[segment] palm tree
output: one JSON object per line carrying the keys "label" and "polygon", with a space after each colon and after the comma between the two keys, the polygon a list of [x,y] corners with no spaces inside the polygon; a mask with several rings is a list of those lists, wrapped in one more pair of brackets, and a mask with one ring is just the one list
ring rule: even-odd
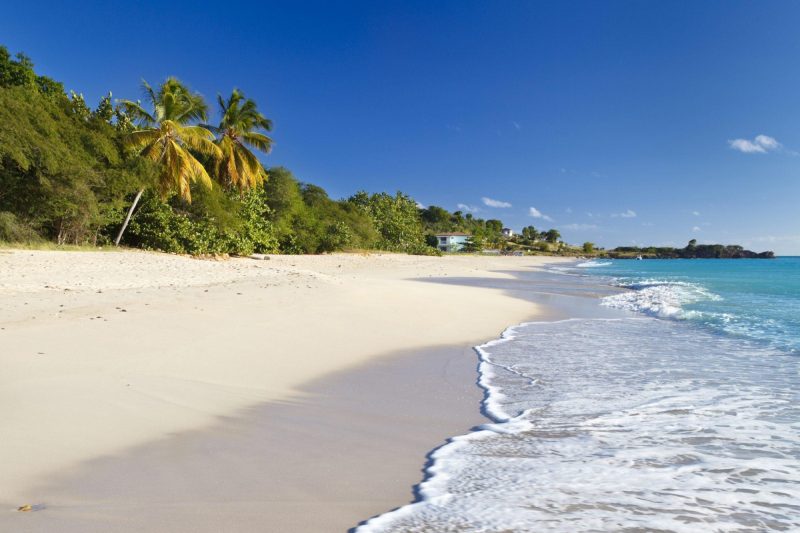
{"label": "palm tree", "polygon": [[237,188],[241,191],[257,186],[267,179],[267,174],[257,157],[251,152],[250,147],[268,154],[272,146],[272,139],[258,130],[271,131],[273,122],[259,112],[256,104],[252,99],[246,98],[240,90],[234,89],[227,101],[218,95],[221,119],[217,127],[207,125],[203,126],[218,135],[216,143],[221,152],[221,157],[216,162],[216,174],[226,185]]}
{"label": "palm tree", "polygon": [[[147,112],[138,101],[123,100],[119,102],[125,112],[137,125],[138,129],[125,136],[124,141],[125,147],[155,163],[159,167],[158,188],[162,196],[175,191],[188,202],[191,202],[190,183],[197,181],[210,188],[212,184],[209,174],[192,152],[218,159],[221,155],[220,149],[214,144],[214,135],[202,126],[188,123],[207,119],[207,106],[201,95],[192,92],[176,78],[168,78],[156,91],[144,80],[143,89],[153,109],[152,114]],[[117,246],[145,189],[141,189],[136,196],[115,241]]]}

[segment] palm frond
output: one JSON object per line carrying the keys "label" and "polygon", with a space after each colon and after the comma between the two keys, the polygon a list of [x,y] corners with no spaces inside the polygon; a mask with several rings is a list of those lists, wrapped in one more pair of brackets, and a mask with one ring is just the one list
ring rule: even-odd
{"label": "palm frond", "polygon": [[240,145],[234,145],[233,153],[235,160],[235,165],[238,171],[239,177],[238,185],[240,189],[246,189],[254,187],[260,184],[263,180],[263,168],[257,157],[244,147]]}
{"label": "palm frond", "polygon": [[263,134],[256,132],[248,132],[241,135],[241,139],[242,143],[256,149],[268,154],[271,151],[273,142],[271,138]]}
{"label": "palm frond", "polygon": [[199,126],[179,126],[177,130],[179,134],[182,143],[192,150],[200,154],[211,157],[216,159],[222,156],[220,149],[213,141],[214,137],[212,133],[206,129]]}
{"label": "palm frond", "polygon": [[204,166],[195,158],[191,154],[187,152],[188,160],[191,168],[193,181],[199,181],[204,186],[209,189],[213,188],[213,183],[211,178]]}
{"label": "palm frond", "polygon": [[171,122],[172,127],[175,129],[176,133],[182,137],[196,137],[212,141],[215,139],[214,134],[207,128],[202,125],[182,125],[178,123]]}
{"label": "palm frond", "polygon": [[223,131],[218,126],[214,126],[209,124],[201,123],[202,124],[198,124],[198,126],[205,129],[209,131],[216,136],[222,135]]}
{"label": "palm frond", "polygon": [[194,121],[205,120],[207,115],[207,105],[200,94],[192,92],[176,78],[169,78],[155,91],[144,79],[142,83],[143,92],[153,106],[153,113],[148,113],[139,102],[124,100],[119,102],[130,118],[139,123],[143,128],[127,135],[123,141],[125,147],[156,163],[160,169],[158,187],[163,196],[174,190],[187,201],[191,203],[191,183],[198,180],[206,187],[212,187],[211,178],[201,162],[196,159],[192,152],[210,157],[215,161],[222,157],[221,149],[214,143],[214,128],[187,124]]}
{"label": "palm frond", "polygon": [[122,141],[125,148],[136,151],[140,151],[146,147],[158,141],[161,136],[160,130],[150,129],[145,130],[138,130],[130,133],[125,136]]}
{"label": "palm frond", "polygon": [[161,162],[165,156],[165,152],[164,143],[159,140],[145,147],[141,151],[139,155],[156,163]]}
{"label": "palm frond", "polygon": [[170,190],[177,190],[178,194],[189,203],[191,203],[191,192],[190,187],[192,172],[191,166],[188,159],[189,155],[174,141],[168,141],[166,148],[164,162],[162,169],[162,178],[159,183],[161,188],[162,195],[166,195]]}
{"label": "palm frond", "polygon": [[151,105],[154,107],[157,105],[158,101],[156,94],[152,88],[146,80],[142,79],[141,82],[142,90],[145,97],[149,100]]}
{"label": "palm frond", "polygon": [[117,101],[122,107],[125,114],[135,123],[143,127],[148,126],[148,127],[156,124],[157,120],[142,107],[140,102],[136,102],[129,100],[122,99]]}

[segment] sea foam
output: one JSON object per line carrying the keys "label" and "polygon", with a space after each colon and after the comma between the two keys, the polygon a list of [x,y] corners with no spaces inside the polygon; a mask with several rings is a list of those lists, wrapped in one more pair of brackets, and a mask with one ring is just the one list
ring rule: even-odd
{"label": "sea foam", "polygon": [[598,261],[593,260],[584,262],[574,265],[579,268],[589,268],[604,267],[612,265],[613,263],[609,261]]}
{"label": "sea foam", "polygon": [[485,410],[495,421],[453,440],[433,453],[426,480],[419,487],[420,501],[373,519],[358,528],[358,532],[445,532],[556,531],[573,532],[634,530],[678,532],[800,530],[800,388],[797,383],[800,360],[761,345],[711,333],[686,323],[645,318],[536,322],[510,328],[502,338],[479,347],[481,383],[486,390]]}
{"label": "sea foam", "polygon": [[622,283],[618,285],[630,290],[625,292],[609,296],[602,299],[602,305],[664,318],[686,318],[684,306],[704,300],[720,300],[719,296],[705,289],[702,285],[688,282],[667,280],[650,279],[631,283]]}

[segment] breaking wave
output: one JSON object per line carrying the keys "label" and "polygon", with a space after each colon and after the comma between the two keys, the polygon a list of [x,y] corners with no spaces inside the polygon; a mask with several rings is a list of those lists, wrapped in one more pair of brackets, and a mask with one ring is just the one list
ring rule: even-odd
{"label": "breaking wave", "polygon": [[684,309],[685,305],[703,301],[721,300],[721,297],[707,290],[701,285],[689,282],[658,280],[644,280],[620,285],[631,290],[602,298],[602,305],[614,308],[643,313],[652,316],[664,318],[690,318],[692,314]]}

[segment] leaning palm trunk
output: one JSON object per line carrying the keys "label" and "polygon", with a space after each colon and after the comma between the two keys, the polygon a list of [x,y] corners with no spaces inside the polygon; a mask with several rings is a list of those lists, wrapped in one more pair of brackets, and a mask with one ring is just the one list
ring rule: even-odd
{"label": "leaning palm trunk", "polygon": [[135,209],[145,189],[140,189],[134,199],[131,206],[128,211],[127,215],[116,237],[115,242],[115,246],[119,246],[122,236],[128,225]]}
{"label": "leaning palm trunk", "polygon": [[[149,84],[143,81],[143,87],[155,113],[151,115],[139,103],[124,99],[121,103],[127,114],[138,123],[139,129],[129,133],[123,138],[124,148],[155,163],[160,170],[157,187],[165,198],[171,192],[176,192],[187,202],[191,202],[191,183],[197,181],[209,188],[213,185],[209,173],[191,152],[207,156],[216,161],[221,155],[221,151],[214,143],[214,135],[204,127],[188,125],[190,121],[207,119],[207,106],[199,94],[193,93],[175,78],[168,78],[156,93]],[[137,194],[115,240],[117,246],[145,189],[141,189]]]}

